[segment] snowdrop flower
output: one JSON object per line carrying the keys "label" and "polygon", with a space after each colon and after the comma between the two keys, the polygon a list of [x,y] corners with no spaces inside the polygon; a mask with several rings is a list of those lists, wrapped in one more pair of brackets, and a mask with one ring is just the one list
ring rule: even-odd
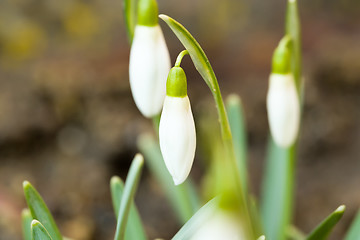
{"label": "snowdrop flower", "polygon": [[267,107],[270,130],[275,143],[281,147],[289,147],[294,143],[297,137],[299,128],[300,118],[300,106],[298,94],[296,87],[294,78],[290,70],[290,52],[287,46],[291,40],[287,37],[282,39],[274,53],[273,60],[273,69],[269,81],[269,87],[267,97]]}
{"label": "snowdrop flower", "polygon": [[146,117],[151,117],[160,113],[166,92],[166,81],[167,75],[170,69],[170,58],[169,54],[162,31],[158,23],[158,13],[156,0],[140,0],[138,4],[138,21],[135,27],[134,36],[130,53],[129,73],[130,81],[130,85],[133,97],[136,104],[141,113]]}
{"label": "snowdrop flower", "polygon": [[166,87],[167,90],[159,127],[159,137],[161,152],[167,168],[173,178],[175,185],[183,183],[189,174],[193,163],[196,145],[196,139],[195,126],[189,99],[187,95],[187,90],[186,75],[181,67],[175,66],[170,70]]}

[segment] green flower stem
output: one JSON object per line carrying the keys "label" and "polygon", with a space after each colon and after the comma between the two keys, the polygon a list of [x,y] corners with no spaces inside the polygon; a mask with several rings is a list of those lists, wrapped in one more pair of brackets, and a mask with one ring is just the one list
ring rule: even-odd
{"label": "green flower stem", "polygon": [[290,35],[292,42],[290,45],[291,49],[291,67],[295,80],[298,91],[298,93],[301,93],[301,89],[302,85],[301,80],[301,73],[302,69],[301,58],[302,60],[301,53],[301,29],[299,16],[297,4],[297,0],[288,0],[286,15],[286,24],[285,29],[286,35]]}
{"label": "green flower stem", "polygon": [[[270,136],[268,144],[268,150],[265,176],[263,182],[263,199],[261,209],[266,238],[269,240],[284,240],[286,235],[286,230],[290,224],[293,213],[296,157],[296,148],[297,142],[288,148],[283,148],[276,145]],[[297,4],[297,0],[288,0],[286,16],[286,23],[285,32],[292,40],[290,45],[291,59],[291,71],[294,76],[299,96],[302,97],[301,70],[301,43],[300,24]]]}
{"label": "green flower stem", "polygon": [[25,240],[30,240],[32,239],[31,230],[31,223],[33,219],[31,213],[29,209],[23,209],[21,216],[22,220],[22,231],[24,239]]}
{"label": "green flower stem", "polygon": [[128,40],[131,46],[133,40],[135,27],[136,23],[136,0],[123,0],[123,12],[124,20],[126,24],[126,28]]}
{"label": "green flower stem", "polygon": [[310,233],[306,239],[307,240],[326,240],[333,229],[334,227],[342,217],[344,213],[345,209],[345,205],[341,205],[323,221]]}
{"label": "green flower stem", "polygon": [[243,211],[246,223],[249,224],[249,229],[253,230],[251,224],[251,220],[247,206],[247,196],[242,188],[240,175],[237,170],[237,166],[234,149],[231,131],[227,115],[216,76],[206,55],[200,45],[188,31],[179,23],[173,19],[165,15],[162,14],[158,16],[165,21],[189,53],[195,67],[202,77],[210,89],[214,98],[216,104],[221,130],[221,134],[224,145],[226,157],[224,158],[229,163],[223,163],[233,167],[227,169],[233,172],[226,173],[234,176],[235,180],[233,194],[238,199],[238,203]]}
{"label": "green flower stem", "polygon": [[190,53],[186,50],[184,50],[180,52],[177,58],[174,66],[176,67],[180,67],[181,62],[184,56],[189,54]]}
{"label": "green flower stem", "polygon": [[117,224],[116,231],[114,239],[117,240],[123,240],[125,235],[126,226],[131,205],[133,201],[134,197],[140,178],[141,171],[143,167],[144,162],[143,158],[141,154],[137,154],[134,159],[131,165],[126,181],[123,194],[120,205]]}

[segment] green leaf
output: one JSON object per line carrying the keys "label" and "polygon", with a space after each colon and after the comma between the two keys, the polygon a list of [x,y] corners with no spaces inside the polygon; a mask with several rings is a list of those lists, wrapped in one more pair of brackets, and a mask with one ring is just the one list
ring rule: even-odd
{"label": "green leaf", "polygon": [[346,235],[345,240],[359,240],[360,238],[360,209],[354,219],[349,230]]}
{"label": "green leaf", "polygon": [[31,223],[31,226],[32,240],[52,240],[48,232],[45,228],[39,221],[35,220],[34,219]]}
{"label": "green leaf", "polygon": [[136,10],[137,12],[136,5],[137,0],[123,0],[123,11],[124,19],[126,26],[128,40],[130,44],[131,45],[134,35],[135,26],[136,24]]}
{"label": "green leaf", "polygon": [[147,135],[143,135],[139,137],[138,145],[139,149],[144,155],[150,170],[155,177],[156,177],[157,181],[161,186],[175,211],[178,218],[181,223],[184,223],[191,218],[196,211],[200,208],[200,201],[194,187],[189,178],[182,184],[178,186],[174,186],[172,178],[167,170],[161,154],[160,148],[158,144],[151,136]]}
{"label": "green leaf", "polygon": [[206,55],[203,50],[199,44],[187,30],[179,23],[170,17],[162,14],[158,16],[166,22],[184,46],[188,51],[193,62],[197,70],[203,78],[212,91],[213,93],[218,86],[215,74]]}
{"label": "green leaf", "polygon": [[180,240],[191,239],[191,238],[194,234],[209,218],[213,216],[213,215],[219,207],[219,198],[217,197],[211,200],[198,210],[192,218],[188,221],[183,226],[172,239],[173,240]]}
{"label": "green leaf", "polygon": [[239,96],[234,94],[227,96],[226,102],[226,106],[233,139],[235,154],[237,162],[238,169],[240,174],[241,182],[244,192],[247,192],[247,144],[246,135],[245,118],[242,104]]}
{"label": "green leaf", "polygon": [[124,240],[125,232],[129,214],[131,204],[133,203],[135,192],[136,192],[144,162],[143,156],[137,153],[130,167],[126,181],[123,193],[120,204],[117,224],[115,236],[114,240]]}
{"label": "green leaf", "polygon": [[[131,239],[143,240],[147,239],[141,219],[134,203],[132,203],[130,209],[128,220],[128,222],[126,226],[125,235],[125,240],[133,240]],[[116,217],[116,219],[118,219],[119,209],[121,202],[122,194],[123,196],[124,185],[123,181],[117,176],[113,176],[115,177],[112,177],[110,182],[112,199],[114,209]]]}
{"label": "green leaf", "polygon": [[306,239],[307,240],[324,240],[328,238],[328,236],[334,227],[336,225],[343,215],[345,210],[345,206],[341,205],[323,221],[310,233]]}
{"label": "green leaf", "polygon": [[30,240],[32,239],[31,230],[31,223],[33,219],[33,218],[29,210],[30,209],[23,209],[22,212],[21,216],[22,220],[22,231],[24,239],[25,240]]}
{"label": "green leaf", "polygon": [[265,231],[265,235],[268,240],[285,240],[286,230],[291,221],[293,206],[295,159],[295,145],[289,148],[282,148],[276,145],[276,144],[270,136],[265,171],[265,176],[263,180],[262,199],[261,211],[263,226]]}
{"label": "green leaf", "polygon": [[[231,132],[226,113],[220,90],[217,79],[209,61],[205,53],[199,44],[186,28],[170,17],[162,14],[158,16],[163,20],[164,20],[174,33],[189,53],[195,67],[202,77],[210,89],[213,95],[218,111],[222,134],[224,140],[226,145],[232,145]],[[232,146],[229,147],[233,151]],[[235,154],[232,152],[228,154]]]}
{"label": "green leaf", "polygon": [[53,240],[62,240],[62,237],[58,228],[50,212],[45,203],[38,192],[36,190],[28,181],[24,181],[23,186],[25,197],[32,216],[35,219],[41,222],[42,224],[46,229]]}

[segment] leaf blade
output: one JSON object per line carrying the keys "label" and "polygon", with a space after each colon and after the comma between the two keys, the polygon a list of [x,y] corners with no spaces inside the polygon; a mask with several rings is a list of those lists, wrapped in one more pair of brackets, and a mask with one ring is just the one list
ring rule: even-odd
{"label": "leaf blade", "polygon": [[22,224],[22,231],[24,239],[25,240],[31,240],[32,238],[31,227],[31,223],[33,219],[33,218],[29,209],[25,208],[27,209],[23,209],[21,214]]}
{"label": "leaf blade", "polygon": [[344,213],[345,209],[345,205],[342,205],[339,207],[324,220],[307,236],[306,240],[325,240],[342,217]]}
{"label": "leaf blade", "polygon": [[132,163],[129,170],[124,189],[123,195],[120,202],[118,218],[115,236],[114,239],[116,240],[120,240],[124,239],[126,226],[127,224],[131,203],[133,202],[134,197],[139,181],[144,162],[143,156],[140,154],[136,154]]}
{"label": "leaf blade", "polygon": [[345,237],[345,240],[358,240],[360,235],[360,209],[355,217],[355,218],[352,223],[349,230],[348,231]]}
{"label": "leaf blade", "polygon": [[234,94],[227,96],[226,102],[226,106],[229,118],[229,121],[234,144],[235,156],[237,160],[238,169],[240,174],[242,187],[244,192],[247,192],[247,145],[246,134],[245,119],[244,114],[243,107],[241,103],[240,97]]}
{"label": "leaf blade", "polygon": [[34,219],[31,223],[31,230],[32,240],[52,240],[48,232],[45,228],[39,221],[35,220]]}
{"label": "leaf blade", "polygon": [[28,181],[24,181],[23,186],[25,197],[30,211],[33,218],[41,222],[45,229],[46,229],[53,240],[62,240],[62,237],[58,228],[49,210],[44,201],[40,195],[37,191]]}
{"label": "leaf blade", "polygon": [[172,239],[173,240],[178,240],[191,239],[191,236],[202,226],[204,222],[210,218],[215,212],[219,206],[219,198],[215,197],[198,210],[190,220],[186,222],[183,226],[176,234]]}
{"label": "leaf blade", "polygon": [[[141,240],[145,240],[147,239],[143,225],[139,214],[134,202],[131,205],[128,219],[128,223],[126,226],[125,235],[125,239],[128,240],[134,239]],[[111,178],[110,185],[112,200],[116,219],[118,219],[119,210],[124,189],[124,183],[119,177],[115,176]]]}

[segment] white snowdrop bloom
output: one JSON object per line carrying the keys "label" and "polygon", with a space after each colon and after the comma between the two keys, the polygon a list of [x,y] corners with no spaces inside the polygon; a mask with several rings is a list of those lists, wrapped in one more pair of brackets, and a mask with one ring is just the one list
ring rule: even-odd
{"label": "white snowdrop bloom", "polygon": [[176,185],[183,183],[189,174],[193,163],[196,146],[196,137],[195,126],[189,99],[187,95],[186,84],[186,77],[184,71],[179,67],[175,67],[171,69],[167,82],[167,95],[164,102],[159,128],[159,138],[162,155],[166,166],[172,177],[175,184]]}
{"label": "white snowdrop bloom", "polygon": [[195,233],[191,238],[191,240],[226,240],[248,240],[244,231],[242,228],[241,221],[230,213],[224,212],[219,210],[213,214]]}
{"label": "white snowdrop bloom", "polygon": [[170,69],[170,57],[162,31],[157,21],[157,6],[155,0],[141,0],[139,3],[139,16],[138,23],[135,28],[133,40],[130,53],[129,71],[130,85],[133,97],[136,104],[141,113],[146,117],[151,117],[160,113],[166,92],[166,81],[167,75]]}
{"label": "white snowdrop bloom", "polygon": [[270,75],[269,86],[267,97],[267,107],[268,117],[270,128],[271,133],[275,142],[282,147],[288,147],[292,145],[295,141],[297,137],[299,128],[300,118],[300,105],[298,95],[296,88],[294,79],[292,74],[276,74],[274,73]]}

